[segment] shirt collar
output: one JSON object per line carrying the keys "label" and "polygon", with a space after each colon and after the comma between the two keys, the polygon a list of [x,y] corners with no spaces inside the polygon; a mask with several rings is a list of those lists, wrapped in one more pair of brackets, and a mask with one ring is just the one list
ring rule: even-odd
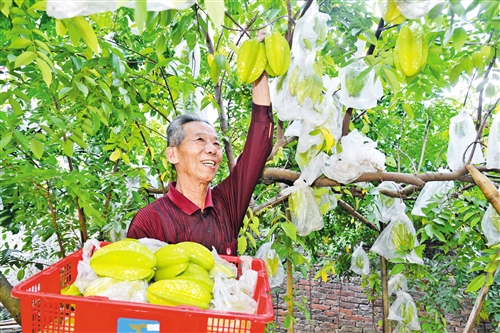
{"label": "shirt collar", "polygon": [[[176,182],[171,182],[169,185],[169,190],[167,196],[170,200],[186,214],[190,215],[194,214],[197,210],[201,209],[195,204],[187,198],[175,188]],[[205,201],[205,209],[209,207],[213,207],[212,194],[212,190],[209,186],[207,193]]]}

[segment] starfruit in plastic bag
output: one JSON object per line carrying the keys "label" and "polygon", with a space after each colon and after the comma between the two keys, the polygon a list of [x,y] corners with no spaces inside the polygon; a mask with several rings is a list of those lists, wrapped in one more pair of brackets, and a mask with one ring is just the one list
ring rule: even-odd
{"label": "starfruit in plastic bag", "polygon": [[393,24],[400,24],[404,22],[407,18],[403,15],[401,13],[398,9],[396,4],[394,0],[379,0],[378,3],[379,8],[383,18],[385,22]]}
{"label": "starfruit in plastic bag", "polygon": [[266,70],[269,75],[274,76],[280,76],[286,73],[290,66],[291,56],[290,47],[288,43],[284,37],[276,30],[266,35],[264,43],[266,52],[267,61]]}
{"label": "starfruit in plastic bag", "polygon": [[413,22],[404,24],[401,29],[394,49],[394,63],[397,69],[401,71],[405,75],[409,77],[417,74],[426,63],[428,54],[428,45],[422,26],[414,20]]}
{"label": "starfruit in plastic bag", "polygon": [[391,232],[392,240],[397,251],[404,252],[410,251],[414,248],[415,244],[415,236],[408,230],[406,226],[403,222],[399,221],[399,222],[393,225]]}
{"label": "starfruit in plastic bag", "polygon": [[237,56],[237,73],[241,82],[245,84],[251,83],[260,77],[265,69],[267,62],[266,52],[264,44],[254,37],[253,39],[249,39],[243,42],[238,51]]}
{"label": "starfruit in plastic bag", "polygon": [[92,256],[89,263],[91,267],[98,276],[110,277],[122,280],[138,280],[151,278],[154,272],[153,269],[156,264],[156,259],[152,251],[146,246],[135,239],[126,238],[117,242],[99,248]]}

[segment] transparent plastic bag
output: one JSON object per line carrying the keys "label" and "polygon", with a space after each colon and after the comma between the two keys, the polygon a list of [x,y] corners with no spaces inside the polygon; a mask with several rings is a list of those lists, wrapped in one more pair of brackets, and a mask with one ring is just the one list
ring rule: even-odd
{"label": "transparent plastic bag", "polygon": [[313,231],[322,229],[324,225],[323,217],[321,213],[312,188],[308,186],[304,179],[300,177],[294,182],[294,185],[284,190],[282,195],[289,195],[288,200],[292,223],[295,225],[298,236],[307,236]]}
{"label": "transparent plastic bag", "polygon": [[325,161],[325,166],[322,173],[329,178],[343,184],[347,184],[352,182],[361,176],[364,172],[380,172],[385,170],[385,154],[376,149],[377,145],[373,140],[363,135],[355,129],[346,136],[341,139],[342,153],[333,155]]}
{"label": "transparent plastic bag", "polygon": [[413,331],[409,326],[404,324],[400,322],[399,322],[394,329],[392,333],[413,333]]}
{"label": "transparent plastic bag", "polygon": [[[423,213],[422,208],[427,207],[430,203],[435,202],[441,203],[435,210],[439,210],[441,206],[447,199],[447,194],[453,189],[454,185],[454,181],[436,181],[432,182],[427,182],[417,198],[417,199],[412,210],[412,215],[425,216],[424,211]],[[441,172],[449,172],[446,170],[438,170]]]}
{"label": "transparent plastic bag", "polygon": [[88,285],[84,293],[84,297],[95,296],[107,297],[111,300],[128,301],[146,303],[148,302],[147,297],[147,291],[148,283],[144,280],[123,281],[108,277],[99,277]]}
{"label": "transparent plastic bag", "polygon": [[374,213],[377,219],[381,222],[386,223],[393,219],[400,214],[405,212],[406,206],[401,198],[390,197],[379,193],[379,190],[386,189],[392,191],[398,191],[401,187],[394,182],[390,181],[384,181],[372,192],[375,196],[374,197]]}
{"label": "transparent plastic bag", "polygon": [[229,278],[234,278],[237,276],[238,272],[236,265],[226,260],[219,256],[215,247],[213,247],[211,252],[214,259],[214,267],[210,270],[209,274],[212,278],[218,275]]}
{"label": "transparent plastic bag", "polygon": [[388,290],[389,296],[393,294],[397,294],[400,291],[405,291],[405,293],[408,289],[407,284],[407,279],[403,274],[399,273],[390,278],[388,282]]}
{"label": "transparent plastic bag", "polygon": [[490,203],[483,217],[481,225],[483,233],[488,241],[486,246],[492,246],[492,245],[500,243],[500,215]]}
{"label": "transparent plastic bag", "polygon": [[[449,136],[449,141],[447,155],[448,164],[451,170],[456,171],[467,162],[472,151],[472,143],[475,141],[477,133],[475,129],[472,117],[471,117],[464,108],[458,115],[450,119]],[[480,144],[477,144],[471,162],[473,164],[479,164],[484,162],[484,158],[482,152]],[[464,155],[465,151],[467,154]]]}
{"label": "transparent plastic bag", "polygon": [[414,248],[419,245],[416,235],[415,229],[410,219],[406,215],[401,213],[392,221],[388,224],[386,228],[382,231],[370,250],[379,254],[389,260],[393,258],[402,258],[409,262],[419,264],[423,264],[423,260],[415,253]]}
{"label": "transparent plastic bag", "polygon": [[361,242],[355,249],[353,252],[351,259],[351,264],[350,269],[355,273],[359,275],[368,275],[370,271],[370,267],[368,255],[367,254],[362,247],[363,243]]}
{"label": "transparent plastic bag", "polygon": [[330,187],[313,187],[314,193],[319,206],[320,212],[323,215],[329,211],[336,208],[338,204],[338,200],[337,196]]}
{"label": "transparent plastic bag", "polygon": [[494,118],[490,127],[490,132],[488,136],[488,145],[486,157],[486,167],[489,169],[500,169],[500,112],[497,112]]}
{"label": "transparent plastic bag", "polygon": [[137,240],[144,245],[154,253],[159,249],[166,245],[167,245],[167,243],[156,239],[150,238],[142,238]]}
{"label": "transparent plastic bag", "polygon": [[272,249],[272,245],[274,242],[274,235],[272,235],[270,241],[262,244],[257,251],[255,257],[261,259],[265,262],[267,274],[271,288],[277,287],[281,285],[284,279],[285,274],[283,265],[281,260],[278,255],[274,249]]}
{"label": "transparent plastic bag", "polygon": [[[242,275],[239,280],[232,278],[227,278],[221,275],[216,275],[214,278],[213,297],[211,303],[211,309],[215,310],[243,312],[252,314],[255,313],[257,306],[257,302],[253,299],[253,295],[248,295],[248,290],[250,289],[254,292],[257,280],[257,272],[253,270],[247,270]],[[248,287],[250,283],[253,287]]]}
{"label": "transparent plastic bag", "polygon": [[389,312],[388,319],[397,321],[411,329],[416,330],[420,330],[420,325],[418,321],[418,312],[415,304],[410,294],[402,291],[397,293],[397,298],[391,306]]}
{"label": "transparent plastic bag", "polygon": [[92,255],[96,250],[100,248],[100,242],[96,239],[88,239],[85,243],[83,247],[82,254],[82,259],[78,262],[77,269],[77,275],[75,279],[74,285],[77,287],[81,294],[84,294],[84,292],[90,283],[91,283],[98,278],[97,274],[93,270],[90,265],[90,259]]}
{"label": "transparent plastic bag", "polygon": [[[381,82],[379,78],[375,76],[375,69],[369,70],[367,74],[364,72],[368,70],[368,67],[362,59],[358,59],[339,70],[339,77],[342,83],[342,87],[339,93],[340,102],[347,107],[350,107],[358,109],[365,109],[377,106],[378,100],[383,96],[383,90]],[[348,83],[347,80],[358,80],[357,85],[362,86],[356,94],[352,95],[346,87]],[[356,85],[356,83],[352,83],[351,86]]]}

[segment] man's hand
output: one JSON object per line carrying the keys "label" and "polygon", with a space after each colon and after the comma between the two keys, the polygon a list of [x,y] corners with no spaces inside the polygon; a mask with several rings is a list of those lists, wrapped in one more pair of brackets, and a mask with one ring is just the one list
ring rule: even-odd
{"label": "man's hand", "polygon": [[[252,94],[254,103],[260,105],[270,105],[270,94],[268,80],[268,75],[265,70],[262,75],[256,80],[252,84]],[[265,30],[260,30],[257,34],[256,38],[259,42],[263,42],[267,33]]]}

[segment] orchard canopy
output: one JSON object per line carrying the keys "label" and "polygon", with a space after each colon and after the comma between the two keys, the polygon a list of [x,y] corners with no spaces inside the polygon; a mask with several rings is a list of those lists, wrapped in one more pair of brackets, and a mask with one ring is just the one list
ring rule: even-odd
{"label": "orchard canopy", "polygon": [[[243,42],[256,37],[259,31],[278,32],[290,45],[290,66],[285,74],[270,77],[275,129],[275,144],[241,230],[238,247],[240,254],[254,254],[260,244],[274,237],[274,246],[282,261],[305,273],[312,262],[322,263],[318,277],[356,272],[350,268],[354,249],[365,249],[373,266],[378,255],[388,260],[389,276],[403,273],[436,289],[446,283],[474,293],[486,285],[496,294],[484,302],[485,318],[500,321],[497,273],[500,237],[499,211],[487,199],[497,197],[500,178],[500,5],[497,1],[475,0],[467,1],[445,0],[317,1],[274,0],[260,1],[187,0],[183,1],[39,1],[3,0],[0,6],[1,120],[0,224],[4,233],[24,234],[24,245],[15,249],[2,244],[2,266],[22,270],[34,258],[13,254],[37,252],[34,240],[51,241],[58,245],[50,257],[54,261],[81,247],[87,239],[120,240],[136,211],[167,191],[167,183],[176,177],[165,157],[165,128],[173,118],[181,113],[199,113],[213,123],[224,142],[224,162],[214,183],[226,177],[242,149],[251,114],[251,83],[242,83],[237,70],[238,57],[254,57],[239,50]],[[494,190],[486,194],[476,186],[470,172],[477,170]],[[361,272],[377,290],[377,268]],[[435,278],[454,275],[455,284]],[[274,50],[273,57],[287,51]],[[442,306],[433,300],[436,310]]]}

